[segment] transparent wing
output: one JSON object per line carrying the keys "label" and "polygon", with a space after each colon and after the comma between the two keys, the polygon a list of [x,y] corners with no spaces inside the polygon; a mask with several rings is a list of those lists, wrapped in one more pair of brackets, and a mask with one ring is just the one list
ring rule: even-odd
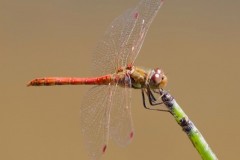
{"label": "transparent wing", "polygon": [[102,154],[106,151],[107,146],[110,135],[119,145],[124,146],[128,144],[132,140],[133,136],[133,125],[131,117],[131,89],[127,88],[120,87],[108,85],[109,86],[95,86],[89,90],[84,98],[80,113],[81,127],[84,137],[84,138],[90,157],[95,160],[100,158]]}
{"label": "transparent wing", "polygon": [[110,132],[111,137],[118,145],[122,146],[125,146],[130,143],[133,138],[134,131],[133,126],[132,118],[131,113],[131,89],[126,87],[127,88],[117,87],[116,90],[115,94],[113,98],[113,102],[111,110],[111,118],[110,125],[111,123]]}
{"label": "transparent wing", "polygon": [[84,137],[84,138],[90,157],[95,160],[100,158],[101,156],[105,151],[107,147],[109,136],[110,118],[110,114],[112,103],[112,98],[114,95],[116,87],[108,85],[109,86],[96,86],[90,89],[87,93],[83,100],[82,107],[81,105],[80,115],[81,127]]}
{"label": "transparent wing", "polygon": [[127,10],[127,11],[113,21],[105,33],[104,37],[99,43],[94,54],[94,63],[93,70],[96,75],[114,73],[119,67],[123,67],[129,64],[133,64],[140,50],[148,30],[155,16],[162,4],[163,0],[142,0],[135,8]]}

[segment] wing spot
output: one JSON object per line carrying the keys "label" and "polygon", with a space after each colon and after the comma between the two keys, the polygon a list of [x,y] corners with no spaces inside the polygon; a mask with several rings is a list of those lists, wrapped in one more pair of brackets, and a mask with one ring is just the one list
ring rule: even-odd
{"label": "wing spot", "polygon": [[139,15],[139,13],[137,11],[134,15],[134,18],[137,19]]}
{"label": "wing spot", "polygon": [[103,155],[106,151],[107,147],[107,145],[104,145],[102,151]]}
{"label": "wing spot", "polygon": [[134,134],[134,133],[135,132],[131,131],[129,136],[131,140],[133,138]]}

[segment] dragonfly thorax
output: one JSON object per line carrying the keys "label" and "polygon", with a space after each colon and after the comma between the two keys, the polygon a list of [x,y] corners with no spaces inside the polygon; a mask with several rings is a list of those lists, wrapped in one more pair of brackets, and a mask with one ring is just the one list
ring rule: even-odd
{"label": "dragonfly thorax", "polygon": [[122,82],[124,81],[126,87],[126,84],[130,84],[128,86],[135,89],[140,89],[149,87],[153,89],[159,89],[165,87],[167,83],[167,78],[164,73],[163,71],[158,68],[152,70],[150,69],[145,69],[138,67],[130,67],[132,68],[128,68],[124,69],[117,73],[120,78],[121,76]]}

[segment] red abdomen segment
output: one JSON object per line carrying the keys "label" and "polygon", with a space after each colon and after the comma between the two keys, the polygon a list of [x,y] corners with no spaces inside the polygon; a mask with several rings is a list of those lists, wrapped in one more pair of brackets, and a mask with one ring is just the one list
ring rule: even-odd
{"label": "red abdomen segment", "polygon": [[92,78],[82,78],[64,77],[52,77],[38,78],[31,81],[26,85],[28,86],[44,86],[61,85],[83,85],[81,84],[88,85],[107,85],[112,82],[113,82],[112,77],[111,75],[106,75],[104,76]]}

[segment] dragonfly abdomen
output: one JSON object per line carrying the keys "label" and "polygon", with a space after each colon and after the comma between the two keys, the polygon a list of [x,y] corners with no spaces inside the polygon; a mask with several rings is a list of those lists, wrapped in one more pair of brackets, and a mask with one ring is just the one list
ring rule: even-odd
{"label": "dragonfly abdomen", "polygon": [[105,76],[90,78],[83,78],[65,77],[54,77],[38,78],[31,81],[26,85],[28,86],[45,86],[62,85],[83,85],[81,84],[88,85],[107,85],[112,82],[112,76],[110,75],[105,75]]}

